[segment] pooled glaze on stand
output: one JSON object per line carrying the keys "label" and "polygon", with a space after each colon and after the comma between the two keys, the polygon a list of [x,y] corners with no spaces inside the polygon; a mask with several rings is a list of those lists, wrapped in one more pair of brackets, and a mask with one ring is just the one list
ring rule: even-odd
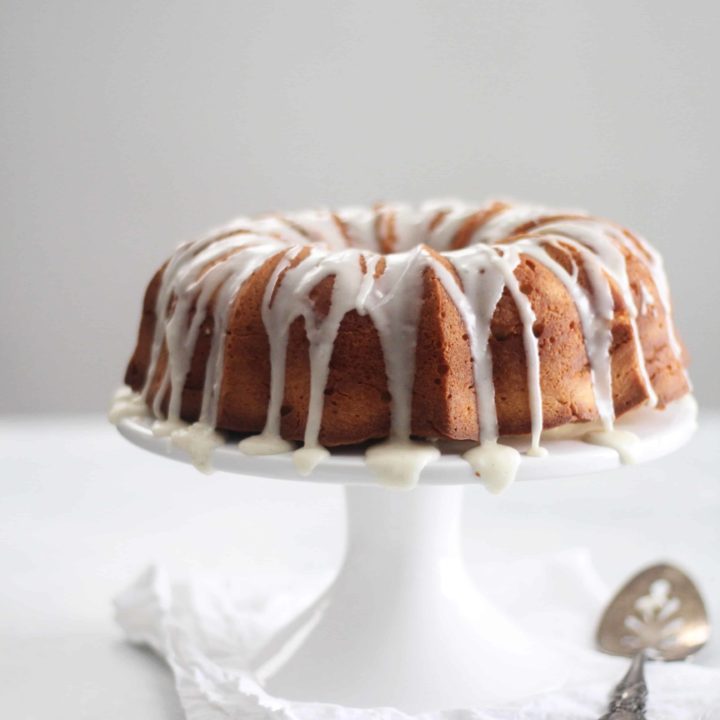
{"label": "pooled glaze on stand", "polygon": [[[206,469],[211,451],[223,440],[216,430],[224,361],[224,341],[235,300],[248,279],[273,258],[278,258],[262,299],[262,319],[270,345],[270,391],[265,426],[261,434],[242,440],[240,448],[251,455],[293,451],[297,470],[306,475],[328,455],[319,440],[330,362],[341,322],[352,310],[372,320],[382,346],[391,405],[389,439],[369,449],[367,462],[384,483],[412,487],[422,468],[438,452],[432,443],[411,440],[411,406],[424,273],[431,271],[455,306],[466,331],[472,365],[480,445],[464,454],[476,474],[496,491],[512,482],[519,460],[516,450],[499,443],[492,357],[489,346],[492,316],[505,290],[511,295],[521,321],[531,425],[530,455],[542,456],[543,411],[539,343],[534,330],[536,315],[514,272],[524,256],[543,265],[563,284],[576,306],[587,355],[594,398],[602,429],[593,440],[626,448],[629,440],[614,432],[611,355],[615,289],[629,317],[635,351],[649,405],[657,402],[641,346],[637,324],[638,310],[627,271],[628,256],[638,260],[648,271],[653,287],[640,287],[644,307],[659,302],[667,319],[669,344],[679,361],[681,352],[670,317],[669,295],[660,257],[641,240],[609,222],[580,214],[559,214],[541,207],[495,203],[479,207],[456,202],[431,202],[417,208],[401,205],[382,205],[375,208],[307,212],[252,219],[243,218],[203,239],[181,246],[164,269],[155,306],[156,318],[148,368],[140,398],[120,398],[116,417],[148,403],[158,422],[154,430],[188,449],[199,467]],[[303,319],[309,345],[310,391],[303,446],[299,448],[280,437],[280,425],[290,329],[295,320]],[[209,317],[214,322],[198,420],[189,426],[180,419],[182,395],[203,322]],[[332,279],[329,307],[324,314],[316,309],[312,292],[326,279]],[[586,274],[588,289],[579,281],[580,268]],[[571,268],[556,259],[559,252]]]}

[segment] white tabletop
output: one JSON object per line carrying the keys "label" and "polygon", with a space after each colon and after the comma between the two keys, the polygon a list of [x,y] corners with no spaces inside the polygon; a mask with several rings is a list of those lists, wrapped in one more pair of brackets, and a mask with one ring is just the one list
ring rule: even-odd
{"label": "white tabletop", "polygon": [[[207,478],[191,468],[135,449],[99,417],[0,419],[0,601],[0,717],[63,720],[101,717],[105,720],[162,720],[182,717],[169,674],[153,656],[125,645],[112,619],[111,597],[153,561],[180,573],[210,569],[236,574],[326,573],[341,557],[343,519],[340,488],[325,485],[251,479],[218,473]],[[478,561],[549,552],[587,545],[603,578],[613,587],[641,566],[664,558],[684,566],[700,584],[714,618],[720,615],[720,413],[702,413],[699,433],[687,447],[662,461],[580,479],[519,483],[497,498],[478,488],[467,488],[465,546],[468,557]],[[697,661],[720,666],[720,637],[715,637]]]}

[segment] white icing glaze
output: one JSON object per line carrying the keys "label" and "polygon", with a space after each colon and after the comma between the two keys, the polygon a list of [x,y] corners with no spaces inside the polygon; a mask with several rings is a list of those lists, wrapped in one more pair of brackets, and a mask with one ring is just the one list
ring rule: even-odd
{"label": "white icing glaze", "polygon": [[164,420],[158,420],[153,423],[151,429],[152,433],[157,437],[171,437],[174,432],[185,428],[189,424],[179,419],[166,419]]}
{"label": "white icing glaze", "polygon": [[463,457],[470,465],[474,473],[491,493],[497,494],[503,491],[514,479],[521,460],[520,453],[514,448],[493,441],[484,443],[464,453]]}
{"label": "white icing glaze", "polygon": [[565,240],[566,244],[574,248],[582,256],[592,289],[592,294],[586,292],[577,281],[577,265],[573,264],[573,274],[569,273],[563,266],[549,255],[546,246],[539,246],[523,241],[518,244],[518,250],[529,257],[536,259],[550,269],[566,288],[574,302],[580,320],[591,373],[596,406],[601,419],[607,428],[611,426],[614,418],[611,375],[610,350],[612,335],[610,322],[613,317],[613,301],[608,281],[601,271],[595,255],[576,243],[569,243]]}
{"label": "white icing glaze", "polygon": [[540,363],[539,344],[534,332],[534,325],[536,318],[529,299],[521,290],[519,283],[514,273],[514,269],[519,263],[519,256],[515,248],[506,246],[503,250],[503,259],[507,259],[501,265],[506,286],[515,302],[522,324],[527,372],[528,392],[528,399],[531,417],[531,451],[538,455],[542,454],[539,443],[543,427],[543,419],[542,396],[540,380]]}
{"label": "white icing glaze", "polygon": [[321,446],[317,445],[310,446],[306,445],[293,453],[293,462],[299,474],[303,476],[308,476],[317,465],[323,460],[330,456],[329,450]]}
{"label": "white icing glaze", "polygon": [[[420,246],[407,253],[386,256],[385,271],[373,283],[370,291],[363,295],[363,304],[359,311],[369,314],[379,335],[384,357],[388,386],[391,397],[391,439],[403,441],[409,439],[411,430],[412,389],[415,373],[415,362],[418,318],[422,301],[423,272],[429,261],[427,252]],[[366,274],[372,278],[380,258],[376,255]]]}
{"label": "white icing glaze", "polygon": [[[559,214],[541,207],[499,202],[477,207],[453,201],[433,201],[418,209],[405,205],[382,205],[373,209],[351,208],[334,213],[320,210],[252,219],[242,218],[204,238],[181,246],[163,270],[155,308],[156,320],[145,384],[139,397],[118,398],[111,414],[116,418],[125,416],[153,398],[151,412],[162,420],[153,430],[188,448],[203,467],[220,436],[215,433],[223,379],[225,337],[236,302],[247,280],[273,256],[279,256],[262,298],[262,318],[270,341],[270,394],[265,427],[260,435],[242,440],[241,450],[249,454],[288,452],[295,446],[281,438],[281,417],[290,326],[302,317],[309,344],[310,392],[303,447],[293,453],[299,470],[309,473],[328,453],[320,444],[325,395],[336,337],[344,317],[353,310],[372,319],[382,346],[391,403],[390,439],[367,450],[368,464],[392,484],[406,485],[416,481],[420,468],[438,453],[432,445],[411,441],[412,399],[418,324],[426,270],[431,271],[451,298],[466,328],[472,364],[480,446],[464,455],[491,488],[499,488],[511,481],[517,466],[515,451],[497,443],[498,431],[490,345],[491,320],[505,290],[516,305],[522,328],[531,424],[531,455],[542,456],[543,409],[539,346],[532,303],[515,274],[524,257],[542,264],[565,286],[577,309],[588,358],[595,402],[605,439],[615,438],[610,354],[616,290],[628,312],[638,363],[651,405],[657,401],[646,367],[637,326],[638,313],[655,312],[658,302],[666,315],[669,343],[679,359],[682,352],[671,321],[669,293],[660,258],[646,243],[611,223],[579,213]],[[180,418],[184,385],[206,321],[213,324],[198,422],[188,427]],[[645,265],[652,282],[639,287],[639,310],[626,271],[629,256]],[[328,278],[332,280],[327,314],[321,315],[313,304],[313,289]],[[549,249],[562,250],[571,262],[570,272],[550,254]],[[587,278],[588,290],[579,281],[579,261]],[[442,263],[432,250],[442,253]]]}
{"label": "white icing glaze", "polygon": [[224,437],[208,424],[200,422],[186,424],[173,430],[170,435],[171,442],[188,453],[193,464],[198,470],[207,473],[211,472],[211,456],[214,449],[224,444]]}
{"label": "white icing glaze", "polygon": [[[642,260],[642,256],[627,235],[610,223],[593,218],[579,217],[572,220],[564,220],[545,224],[535,233],[541,236],[547,234],[560,236],[564,240],[574,240],[595,254],[594,262],[584,264],[588,270],[594,271],[590,281],[595,291],[600,273],[596,264],[601,262],[601,270],[616,283],[629,314],[633,341],[635,345],[638,364],[648,397],[648,403],[652,406],[657,405],[657,398],[648,374],[636,321],[638,313],[627,273],[627,266],[623,249]],[[582,253],[584,261],[588,255],[586,251]]]}
{"label": "white icing glaze", "polygon": [[130,387],[124,386],[117,390],[112,399],[111,406],[108,412],[108,418],[110,422],[116,425],[124,418],[133,417],[145,417],[148,413],[148,409],[146,404],[140,393],[133,392]]}
{"label": "white icing glaze", "polygon": [[505,280],[501,269],[502,257],[485,245],[446,254],[463,284],[461,288],[451,274],[442,264],[435,262],[431,266],[458,310],[466,328],[473,367],[477,411],[481,442],[494,442],[498,436],[498,427],[495,403],[494,384],[492,378],[492,358],[489,347],[492,312],[499,301],[505,286]]}
{"label": "white icing glaze", "polygon": [[408,440],[389,440],[371,446],[366,452],[365,457],[367,466],[375,473],[381,483],[388,486],[399,488],[413,488],[417,483],[422,469],[430,462],[437,459],[440,455],[440,451],[434,446],[428,443],[419,442]]}
{"label": "white icing glaze", "polygon": [[547,430],[543,431],[543,438],[549,441],[554,440],[581,440],[589,431],[598,431],[603,430],[603,425],[602,421],[595,421],[591,422],[583,422],[569,423]]}
{"label": "white icing glaze", "polygon": [[532,446],[527,450],[525,454],[530,457],[544,457],[548,455],[548,450],[540,445],[534,446],[530,445]]}
{"label": "white icing glaze", "polygon": [[623,464],[633,464],[637,462],[636,453],[637,446],[639,445],[639,438],[635,433],[617,428],[607,430],[598,430],[588,432],[581,437],[585,442],[596,445],[608,447],[617,451]]}
{"label": "white icing glaze", "polygon": [[261,433],[263,434],[248,437],[242,440],[239,444],[239,448],[244,454],[251,455],[267,455],[280,454],[292,451],[296,446],[292,443],[285,440],[278,435]]}

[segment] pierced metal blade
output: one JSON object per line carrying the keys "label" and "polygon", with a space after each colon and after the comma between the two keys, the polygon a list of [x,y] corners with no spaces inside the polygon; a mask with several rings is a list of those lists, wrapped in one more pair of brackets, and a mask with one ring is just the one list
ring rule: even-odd
{"label": "pierced metal blade", "polygon": [[650,659],[680,660],[695,652],[708,641],[710,629],[706,608],[697,588],[687,575],[677,567],[664,563],[647,568],[629,580],[619,591],[607,608],[598,627],[596,639],[600,649],[609,654],[631,657],[644,650]]}

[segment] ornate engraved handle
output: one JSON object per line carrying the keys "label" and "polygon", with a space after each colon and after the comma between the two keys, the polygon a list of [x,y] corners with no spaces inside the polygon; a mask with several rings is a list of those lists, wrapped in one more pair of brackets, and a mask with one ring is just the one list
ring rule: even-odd
{"label": "ornate engraved handle", "polygon": [[646,720],[645,710],[648,691],[644,676],[645,652],[640,650],[634,657],[627,673],[614,690],[609,706],[609,712],[602,716],[601,720]]}

